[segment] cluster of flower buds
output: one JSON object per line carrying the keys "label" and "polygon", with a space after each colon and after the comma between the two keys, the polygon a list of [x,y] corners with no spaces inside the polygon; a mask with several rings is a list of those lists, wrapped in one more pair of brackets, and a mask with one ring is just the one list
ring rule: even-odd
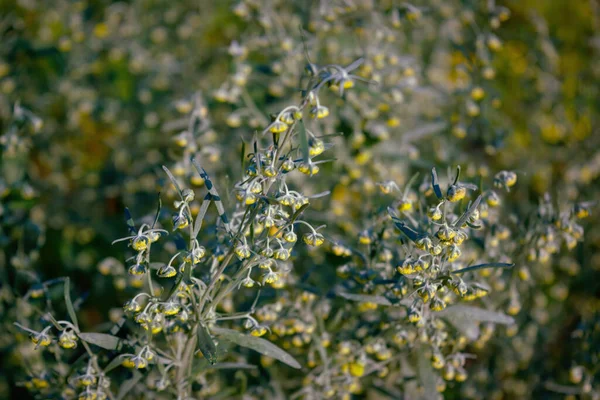
{"label": "cluster of flower buds", "polygon": [[[1,309],[33,343],[16,334],[18,346],[3,346],[28,358],[24,386],[39,398],[100,399],[116,397],[111,390],[131,390],[121,396],[206,397],[226,393],[259,399],[281,392],[284,397],[315,399],[389,396],[432,399],[445,390],[460,398],[523,398],[543,388],[570,396],[597,397],[596,322],[588,314],[597,308],[592,291],[583,285],[597,259],[582,242],[594,204],[580,200],[598,195],[593,184],[600,175],[600,159],[593,135],[594,70],[577,66],[584,57],[571,57],[575,30],[589,31],[589,23],[558,30],[559,41],[536,12],[527,44],[501,38],[511,11],[495,2],[419,1],[414,4],[367,0],[329,1],[238,0],[199,11],[196,5],[179,2],[158,6],[137,1],[104,6],[61,0],[46,4],[21,1],[6,22],[5,51],[0,52],[0,121],[10,121],[0,136],[0,261],[8,254],[8,278],[19,277],[14,287],[0,289]],[[103,281],[90,292],[93,299],[109,280],[116,291],[115,304],[104,304],[93,312],[110,311],[118,329],[109,333],[83,334],[72,314],[82,305],[64,296],[71,322],[55,320],[54,289],[32,269],[48,253],[70,272],[97,268]],[[170,166],[160,193],[175,207],[169,222],[161,211],[137,230],[129,217],[125,263],[95,247],[122,227],[107,227],[118,204],[145,204],[157,191],[155,168],[162,162]],[[561,365],[573,365],[557,375],[567,386],[541,381],[554,374],[540,357],[543,340],[573,330],[572,309],[587,323],[572,334],[584,339],[572,360],[560,355]],[[204,366],[227,360],[239,366],[244,348],[226,352],[228,341],[263,352],[260,380],[253,369],[235,371],[243,389],[234,385],[229,372]],[[442,190],[435,171],[429,180],[407,179],[425,166],[458,164],[466,165],[464,182],[452,175]],[[300,374],[278,368],[276,362],[290,359],[275,343],[306,367]],[[50,239],[60,254],[38,251],[45,242],[46,224],[63,233]],[[220,182],[239,176],[219,194],[207,173],[194,160],[200,160]],[[54,82],[57,89],[41,95],[37,83]],[[29,283],[24,299],[15,298],[22,277]],[[502,87],[517,81],[529,90],[509,92]],[[533,14],[515,2],[520,23]],[[219,220],[202,229],[215,205]],[[530,200],[547,192],[557,193],[534,205]],[[114,375],[112,388],[105,371],[122,365]],[[86,352],[69,368],[73,351]],[[595,15],[576,3],[577,15]],[[591,230],[592,246],[598,247],[597,230]],[[44,121],[22,106],[17,100],[44,116]],[[568,60],[555,52],[564,43]],[[237,312],[257,295],[249,311]],[[32,64],[41,79],[29,79]],[[331,191],[331,201],[313,200]],[[173,226],[172,234],[155,226]],[[31,57],[20,57],[23,46]]]}
{"label": "cluster of flower buds", "polygon": [[[345,337],[339,331],[344,331],[352,340],[338,342],[338,349],[326,351],[329,368],[340,368],[338,373],[347,377],[346,386],[337,386],[329,393],[341,395],[361,393],[371,379],[383,378],[392,370],[396,370],[401,358],[394,354],[418,358],[421,353],[426,354],[434,373],[437,390],[444,391],[448,382],[464,382],[468,376],[464,361],[471,356],[465,352],[467,345],[487,342],[494,330],[479,329],[479,322],[495,316],[494,322],[505,324],[513,320],[502,313],[460,303],[473,302],[489,294],[492,288],[478,275],[483,271],[513,267],[510,259],[485,261],[487,254],[479,249],[475,242],[485,238],[490,225],[497,223],[498,215],[489,212],[481,214],[487,192],[467,202],[468,191],[477,190],[477,186],[459,181],[460,167],[457,174],[449,181],[445,192],[441,189],[435,169],[416,193],[412,187],[416,179],[411,180],[390,207],[394,228],[388,225],[385,213],[373,214],[373,224],[369,229],[358,230],[356,243],[334,243],[330,248],[331,253],[342,262],[336,271],[341,283],[335,290],[341,298],[357,302],[356,311],[361,315],[359,319],[342,317],[343,324],[337,328],[335,337]],[[379,186],[385,199],[399,190],[397,183],[384,181]],[[326,381],[321,362],[314,362],[315,380]],[[339,310],[340,315],[347,313],[346,306]],[[479,264],[473,266],[473,260],[482,260]],[[325,385],[317,389],[325,392]]]}

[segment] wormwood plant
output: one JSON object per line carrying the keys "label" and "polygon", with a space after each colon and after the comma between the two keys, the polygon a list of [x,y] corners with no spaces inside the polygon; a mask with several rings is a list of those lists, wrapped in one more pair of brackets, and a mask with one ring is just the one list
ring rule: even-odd
{"label": "wormwood plant", "polygon": [[[320,365],[314,370],[316,384],[302,390],[318,399],[323,390],[328,394],[360,393],[363,387],[386,387],[383,391],[393,398],[407,392],[409,397],[436,398],[436,391],[444,392],[447,386],[467,380],[466,363],[475,356],[466,349],[483,349],[492,337],[496,325],[505,325],[512,336],[516,329],[515,319],[494,309],[506,307],[509,314],[516,315],[519,310],[515,305],[519,281],[530,279],[525,265],[529,246],[539,247],[539,240],[531,231],[521,239],[516,239],[520,227],[510,230],[503,215],[497,190],[507,190],[516,184],[516,173],[501,170],[493,179],[494,189],[487,189],[466,204],[467,192],[481,190],[478,186],[460,181],[460,167],[443,190],[438,181],[436,170],[414,191],[415,175],[401,192],[393,181],[383,181],[378,185],[385,198],[396,193],[395,200],[380,201],[360,219],[363,227],[342,226],[343,230],[357,232],[358,240],[334,242],[330,249],[332,254],[343,261],[336,270],[341,282],[332,291],[335,296],[357,303],[360,317],[349,317],[355,310],[343,302],[335,304],[331,313],[337,316],[322,329],[336,329],[334,351],[321,349],[320,356],[329,367],[325,374]],[[576,212],[570,211],[561,215],[563,225],[578,226]],[[567,229],[551,240],[564,240],[565,246],[573,246]],[[419,377],[422,387],[418,390],[411,378]],[[543,218],[529,221],[536,225],[544,225]],[[381,205],[390,205],[387,212]],[[488,299],[489,292],[496,294]],[[395,391],[400,386],[404,391]]]}
{"label": "wormwood plant", "polygon": [[594,54],[588,22],[571,23],[571,16],[594,15],[591,7],[571,4],[558,30],[542,3],[421,0],[409,3],[384,0],[320,1],[239,0],[213,3],[137,1],[114,3],[56,1],[46,4],[22,1],[0,5],[8,13],[0,19],[0,164],[0,254],[2,323],[0,391],[46,398],[408,398],[594,398],[598,396],[596,276],[598,229],[589,217],[594,211],[599,164],[593,124],[597,72],[582,54]]}
{"label": "wormwood plant", "polygon": [[[70,320],[55,320],[49,302],[43,318],[49,323],[38,331],[16,323],[19,328],[28,333],[37,347],[58,346],[63,349],[74,349],[80,341],[87,352],[75,364],[86,363],[84,376],[64,368],[59,375],[70,384],[60,392],[66,396],[76,393],[79,398],[113,398],[108,373],[118,365],[139,370],[156,366],[157,381],[155,386],[158,391],[172,391],[179,398],[188,398],[192,389],[192,379],[199,379],[193,362],[195,353],[201,355],[212,365],[218,362],[218,345],[213,336],[256,350],[296,368],[302,367],[293,357],[269,342],[258,338],[268,332],[269,326],[258,322],[253,316],[256,301],[249,310],[236,313],[220,313],[217,309],[226,296],[242,287],[251,288],[258,284],[280,287],[291,268],[288,261],[301,231],[304,244],[314,247],[320,247],[326,239],[319,230],[300,218],[309,203],[309,197],[286,186],[286,175],[297,171],[309,176],[317,175],[320,164],[328,160],[317,159],[327,149],[324,141],[305,127],[304,115],[314,119],[326,119],[330,110],[319,101],[320,90],[327,84],[339,87],[340,93],[354,85],[354,81],[362,79],[350,73],[363,61],[359,60],[347,67],[336,65],[316,66],[300,104],[284,107],[256,138],[244,176],[234,186],[238,204],[229,221],[220,197],[207,172],[193,158],[192,162],[208,191],[195,217],[189,204],[195,199],[195,191],[183,188],[167,167],[163,167],[179,196],[172,219],[173,231],[187,232],[186,244],[165,263],[155,262],[151,257],[151,249],[168,231],[157,227],[161,209],[160,205],[153,223],[138,227],[127,210],[127,225],[131,234],[112,243],[127,242],[135,254],[127,259],[129,275],[144,278],[135,285],[143,289],[125,304],[124,309],[139,327],[125,339],[117,337],[121,322],[109,334],[80,332],[70,294],[69,279],[64,280],[64,296]],[[216,245],[209,252],[198,240],[205,216],[211,203],[215,204],[220,219],[216,226]],[[98,361],[106,358],[93,352],[89,344],[121,352],[101,367]],[[241,320],[249,335],[217,326],[219,321]],[[58,390],[45,376],[25,383],[31,388]],[[132,378],[121,386],[117,397],[122,397],[143,377],[138,371]],[[260,137],[272,134],[271,145],[261,149]],[[169,290],[165,290],[158,284],[167,279],[172,280]],[[44,289],[57,281],[44,283]],[[52,333],[58,334],[58,339],[54,341]],[[45,296],[41,290],[36,297]]]}

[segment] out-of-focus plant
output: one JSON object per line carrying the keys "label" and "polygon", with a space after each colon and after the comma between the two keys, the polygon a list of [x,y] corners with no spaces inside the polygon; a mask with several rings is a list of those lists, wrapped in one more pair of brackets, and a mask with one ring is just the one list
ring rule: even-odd
{"label": "out-of-focus plant", "polygon": [[[582,54],[597,52],[594,4],[583,1],[570,11],[529,2],[459,1],[304,1],[166,2],[139,1],[120,3],[20,1],[2,5],[0,64],[0,114],[2,125],[2,285],[5,365],[15,365],[4,384],[24,386],[32,396],[74,398],[219,398],[382,398],[512,398],[598,395],[595,347],[598,227],[587,222],[594,215],[598,166],[594,105],[598,73]],[[554,14],[582,22],[566,29]],[[125,203],[130,209],[124,225],[120,216]]]}

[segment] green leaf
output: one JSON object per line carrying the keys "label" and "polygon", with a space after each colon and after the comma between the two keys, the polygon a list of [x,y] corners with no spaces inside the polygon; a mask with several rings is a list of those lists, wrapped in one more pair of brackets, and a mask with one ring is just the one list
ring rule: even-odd
{"label": "green leaf", "polygon": [[120,342],[120,338],[109,334],[101,333],[89,333],[83,332],[78,334],[79,338],[86,342],[103,348],[109,350],[116,350]]}
{"label": "green leaf", "polygon": [[160,191],[157,196],[158,198],[158,202],[157,209],[153,223],[151,228],[153,229],[158,221],[160,214],[161,209],[162,207],[162,203],[160,195]]}
{"label": "green leaf", "polygon": [[255,131],[255,133],[253,143],[255,162],[257,172],[260,173],[261,169],[262,161],[261,163],[260,153],[258,152],[257,135]]}
{"label": "green leaf", "polygon": [[503,313],[489,310],[473,306],[459,304],[450,306],[443,310],[437,313],[437,315],[445,317],[450,320],[457,318],[465,320],[481,322],[487,322],[510,325],[515,322],[513,318]]}
{"label": "green leaf", "polygon": [[366,302],[372,303],[385,306],[391,306],[392,304],[385,296],[372,295],[354,294],[350,293],[340,292],[336,292],[337,295],[351,301]]}
{"label": "green leaf", "polygon": [[307,136],[306,129],[302,120],[298,121],[300,140],[300,149],[302,154],[302,158],[304,163],[307,163],[309,159],[309,155],[308,140]]}
{"label": "green leaf", "polygon": [[420,382],[424,389],[423,395],[423,399],[431,400],[434,399],[439,398],[439,394],[437,391],[437,380],[436,375],[429,359],[427,356],[428,352],[424,347],[420,347],[417,351],[418,351],[417,358],[417,365],[418,377]]}
{"label": "green leaf", "polygon": [[183,274],[177,274],[174,281],[173,285],[167,293],[162,299],[163,303],[170,299],[172,295],[176,292],[180,284],[183,279]]}
{"label": "green leaf", "polygon": [[301,365],[289,354],[274,344],[264,339],[244,334],[234,330],[214,327],[213,332],[224,339],[232,342],[240,346],[249,348],[269,357],[276,359],[296,369],[300,369]]}
{"label": "green leaf", "polygon": [[242,140],[242,143],[240,155],[240,161],[242,169],[243,170],[244,170],[245,156],[246,149],[246,145],[245,141]]}
{"label": "green leaf", "polygon": [[453,274],[460,274],[481,269],[494,268],[510,268],[514,267],[515,263],[506,263],[495,262],[491,263],[487,263],[471,266],[450,272]]}
{"label": "green leaf", "polygon": [[480,333],[478,322],[473,320],[470,320],[463,316],[455,315],[451,317],[453,318],[448,318],[448,322],[459,332],[469,339],[471,340],[475,340],[479,337]]}
{"label": "green leaf", "polygon": [[288,224],[289,225],[293,224],[296,220],[302,213],[307,207],[308,209],[309,204],[303,204],[300,208],[296,210],[296,211],[292,216]]}
{"label": "green leaf", "polygon": [[199,348],[202,354],[207,361],[212,365],[217,364],[217,347],[208,329],[204,324],[200,324],[197,331],[198,343]]}
{"label": "green leaf", "polygon": [[104,369],[103,372],[106,373],[120,366],[126,356],[122,355],[117,355],[115,358],[110,361]]}
{"label": "green leaf", "polygon": [[162,167],[163,169],[167,174],[172,183],[176,189],[182,201],[184,200],[183,198],[182,191],[176,179],[167,167],[163,165]]}
{"label": "green leaf", "polygon": [[419,238],[419,234],[414,230],[410,228],[402,221],[393,215],[391,209],[388,209],[388,211],[397,228],[403,233],[411,240],[414,242],[415,241]]}
{"label": "green leaf", "polygon": [[467,227],[468,225],[471,229],[478,230],[479,230],[483,228],[483,225],[476,224],[470,223],[472,222],[467,221]]}
{"label": "green leaf", "polygon": [[403,194],[403,198],[406,198],[408,195],[410,188],[414,183],[418,177],[419,176],[419,172],[417,172],[411,177],[405,186],[405,188]]}
{"label": "green leaf", "polygon": [[78,323],[77,317],[75,311],[71,298],[70,293],[70,278],[66,277],[68,278],[65,278],[64,289],[64,296],[68,314],[76,328],[79,328]]}
{"label": "green leaf", "polygon": [[480,194],[476,199],[465,212],[455,223],[454,226],[456,228],[460,228],[468,219],[471,215],[477,208],[478,207],[480,202],[481,202],[482,197]]}
{"label": "green leaf", "polygon": [[194,240],[197,236],[202,226],[203,221],[211,201],[211,196],[209,193],[205,198],[201,205],[200,209],[196,217],[195,223],[194,225],[192,238],[193,236]]}
{"label": "green leaf", "polygon": [[140,380],[142,379],[143,375],[138,371],[133,371],[133,377],[127,380],[120,385],[118,394],[117,395],[116,400],[120,400],[124,399],[131,389],[133,389]]}
{"label": "green leaf", "polygon": [[209,366],[207,369],[217,370],[228,369],[233,369],[237,370],[246,369],[257,369],[256,365],[247,364],[243,363],[227,362],[223,362],[225,363],[217,363],[219,364]]}
{"label": "green leaf", "polygon": [[185,263],[184,266],[183,272],[182,274],[184,283],[188,285],[191,285],[192,283],[192,265]]}
{"label": "green leaf", "polygon": [[443,195],[440,187],[439,184],[437,173],[435,167],[431,170],[432,183],[433,189],[436,196],[440,201],[443,197]]}
{"label": "green leaf", "polygon": [[207,172],[200,165],[195,158],[191,158],[192,163],[201,177],[204,181],[205,186],[210,193],[205,197],[204,202],[210,201],[214,202],[217,209],[219,215],[224,225],[227,232],[230,232],[230,227],[229,223],[228,218],[225,212],[224,206],[219,195],[217,190],[210,178]]}
{"label": "green leaf", "polygon": [[453,185],[457,185],[458,183],[458,181],[460,177],[461,172],[461,168],[459,164],[457,167],[457,173],[455,179],[453,183]]}
{"label": "green leaf", "polygon": [[135,228],[135,224],[130,211],[127,206],[124,211],[125,215],[126,223],[130,232],[135,235],[137,233]]}

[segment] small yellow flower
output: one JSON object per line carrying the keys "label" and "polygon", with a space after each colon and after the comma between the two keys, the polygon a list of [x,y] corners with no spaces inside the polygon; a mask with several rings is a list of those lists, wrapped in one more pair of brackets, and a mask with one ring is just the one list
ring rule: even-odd
{"label": "small yellow flower", "polygon": [[404,275],[409,275],[415,273],[416,271],[415,267],[411,259],[406,259],[401,265],[397,267],[398,272]]}
{"label": "small yellow flower", "polygon": [[485,96],[485,91],[480,87],[474,87],[471,91],[471,98],[476,101],[478,101],[482,100]]}
{"label": "small yellow flower", "polygon": [[127,357],[129,358],[125,358],[122,362],[121,365],[127,368],[133,368],[135,367],[135,363],[133,357]]}
{"label": "small yellow flower", "polygon": [[436,207],[432,207],[428,209],[427,214],[433,221],[437,221],[441,219],[443,215],[443,214],[439,207],[437,205]]}
{"label": "small yellow flower", "polygon": [[365,369],[365,364],[362,362],[356,361],[358,362],[353,362],[349,364],[349,371],[352,376],[357,377],[361,377],[364,375]]}
{"label": "small yellow flower", "polygon": [[174,215],[173,218],[173,222],[175,230],[180,229],[178,230],[184,229],[189,225],[189,221],[186,215]]}
{"label": "small yellow flower", "polygon": [[105,23],[98,23],[94,28],[93,32],[96,37],[102,39],[107,37],[110,33],[109,26]]}
{"label": "small yellow flower", "polygon": [[450,248],[450,249],[448,253],[448,261],[451,262],[455,261],[456,260],[460,257],[461,253],[461,251],[459,247],[457,245],[453,244]]}
{"label": "small yellow flower", "polygon": [[206,253],[206,249],[202,246],[196,246],[192,252],[188,252],[184,257],[184,261],[188,263],[197,264],[198,264],[205,255]]}
{"label": "small yellow flower", "polygon": [[161,307],[162,312],[166,315],[169,316],[176,315],[181,309],[181,305],[177,303],[173,302],[164,303]]}
{"label": "small yellow flower", "polygon": [[278,281],[279,279],[279,275],[276,273],[272,271],[269,271],[263,278],[263,282],[268,284],[272,284]]}
{"label": "small yellow flower", "polygon": [[88,374],[85,374],[78,377],[76,383],[80,386],[86,387],[91,385],[95,383],[96,382],[96,378],[92,375]]}
{"label": "small yellow flower", "polygon": [[142,306],[136,300],[132,299],[133,300],[128,301],[124,306],[125,311],[132,312],[137,312],[141,311]]}
{"label": "small yellow flower", "polygon": [[234,250],[235,254],[241,259],[245,259],[250,257],[251,256],[251,252],[249,246],[244,244],[245,245],[238,245]]}
{"label": "small yellow flower", "polygon": [[269,131],[272,133],[281,133],[286,131],[289,127],[287,124],[279,120],[274,121],[269,127]]}
{"label": "small yellow flower", "polygon": [[261,326],[257,326],[252,329],[250,333],[252,336],[259,337],[263,336],[267,331],[267,330],[265,327]]}
{"label": "small yellow flower", "polygon": [[37,334],[30,337],[32,342],[38,346],[46,347],[50,345],[52,341],[49,335],[48,335],[44,332],[42,332]]}
{"label": "small yellow flower", "polygon": [[290,258],[290,251],[284,248],[281,248],[274,251],[274,258],[284,261]]}
{"label": "small yellow flower", "polygon": [[311,157],[315,157],[321,154],[322,154],[325,149],[323,141],[319,139],[313,139],[310,141],[309,154]]}
{"label": "small yellow flower", "polygon": [[455,236],[457,231],[453,229],[446,225],[445,225],[437,231],[436,235],[439,239],[443,241],[447,241],[452,240]]}
{"label": "small yellow flower", "polygon": [[315,118],[321,119],[326,118],[329,114],[329,110],[327,107],[319,105],[319,106],[312,108],[310,112],[310,116],[313,118],[317,117]]}
{"label": "small yellow flower", "polygon": [[421,315],[418,311],[414,310],[413,311],[409,311],[408,317],[408,321],[412,323],[416,323],[420,321],[421,319]]}
{"label": "small yellow flower", "polygon": [[452,185],[448,188],[447,195],[447,197],[448,201],[453,202],[457,202],[461,200],[465,197],[466,193],[466,188],[462,186]]}
{"label": "small yellow flower", "polygon": [[454,378],[456,382],[464,382],[467,378],[467,372],[462,368],[458,368],[456,372],[455,378]]}
{"label": "small yellow flower", "polygon": [[132,248],[137,251],[142,251],[148,248],[149,239],[146,236],[136,236],[132,241]]}
{"label": "small yellow flower", "polygon": [[288,231],[290,232],[286,232],[283,237],[286,242],[291,243],[295,243],[297,240],[297,235],[292,231]]}
{"label": "small yellow flower", "polygon": [[48,387],[49,387],[50,384],[48,380],[42,377],[35,377],[31,380],[33,384],[37,389],[44,389]]}
{"label": "small yellow flower", "polygon": [[491,207],[495,207],[499,205],[500,203],[500,199],[497,194],[493,191],[492,191],[487,195],[486,200],[487,204]]}
{"label": "small yellow flower", "polygon": [[436,297],[431,300],[430,307],[431,310],[436,312],[444,310],[446,308],[446,304],[443,300],[438,298],[439,297]]}
{"label": "small yellow flower", "polygon": [[130,275],[136,276],[140,276],[146,273],[147,269],[145,265],[141,264],[135,264],[131,266],[128,271]]}
{"label": "small yellow flower", "polygon": [[173,266],[169,265],[164,265],[158,270],[157,274],[159,277],[166,278],[170,278],[176,276],[177,272],[176,270]]}
{"label": "small yellow flower", "polygon": [[307,245],[317,247],[321,246],[324,243],[325,239],[323,235],[317,232],[312,232],[303,235],[303,240]]}
{"label": "small yellow flower", "polygon": [[411,201],[408,199],[401,199],[397,207],[400,212],[406,212],[412,209],[413,206]]}
{"label": "small yellow flower", "polygon": [[487,43],[488,47],[493,51],[500,51],[502,48],[502,43],[499,38],[494,35],[492,35],[488,38]]}
{"label": "small yellow flower", "polygon": [[358,240],[360,244],[367,245],[371,243],[371,239],[370,235],[368,231],[364,231],[359,234]]}

